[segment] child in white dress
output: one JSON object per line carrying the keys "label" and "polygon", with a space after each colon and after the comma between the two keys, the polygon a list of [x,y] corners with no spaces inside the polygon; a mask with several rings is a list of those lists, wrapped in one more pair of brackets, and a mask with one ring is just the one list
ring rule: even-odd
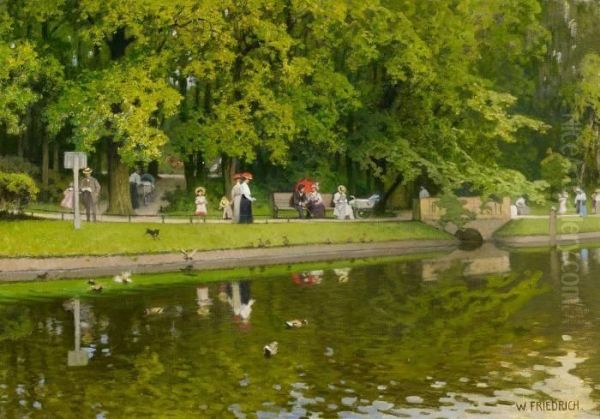
{"label": "child in white dress", "polygon": [[205,196],[206,191],[204,187],[199,187],[195,189],[196,197],[195,202],[196,208],[195,215],[203,217],[207,215],[207,200]]}

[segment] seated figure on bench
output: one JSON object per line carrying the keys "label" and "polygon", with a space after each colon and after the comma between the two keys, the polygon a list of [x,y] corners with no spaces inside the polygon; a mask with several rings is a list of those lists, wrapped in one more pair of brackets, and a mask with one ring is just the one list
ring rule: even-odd
{"label": "seated figure on bench", "polygon": [[299,217],[301,219],[305,218],[305,214],[306,202],[307,201],[305,191],[304,192],[305,186],[300,183],[294,191],[291,199],[291,203],[294,208],[298,211]]}
{"label": "seated figure on bench", "polygon": [[319,183],[317,182],[312,186],[312,190],[308,196],[308,201],[306,207],[308,211],[308,215],[314,218],[325,218],[325,205],[323,201],[322,197],[319,191]]}

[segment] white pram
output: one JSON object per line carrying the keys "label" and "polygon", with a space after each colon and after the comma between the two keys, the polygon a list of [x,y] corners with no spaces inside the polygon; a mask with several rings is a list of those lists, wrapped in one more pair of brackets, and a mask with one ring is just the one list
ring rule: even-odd
{"label": "white pram", "polygon": [[142,181],[138,186],[138,192],[142,197],[144,205],[146,205],[153,199],[153,195],[155,188],[155,186],[153,182],[147,181]]}
{"label": "white pram", "polygon": [[369,198],[365,199],[358,199],[351,195],[351,199],[348,204],[352,207],[354,214],[356,218],[365,218],[369,217],[372,213],[376,204],[381,200],[379,194],[372,194]]}

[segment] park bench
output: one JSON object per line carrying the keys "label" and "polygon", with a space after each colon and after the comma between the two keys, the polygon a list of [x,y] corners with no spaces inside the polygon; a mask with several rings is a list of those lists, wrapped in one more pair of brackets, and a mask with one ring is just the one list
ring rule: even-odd
{"label": "park bench", "polygon": [[[272,199],[273,217],[278,219],[278,214],[280,210],[292,210],[297,211],[294,207],[290,206],[290,201],[292,196],[292,192],[274,192],[272,195]],[[334,207],[331,207],[331,203],[333,198],[333,194],[327,193],[321,194],[325,208],[325,212],[327,216],[327,211],[333,212]]]}

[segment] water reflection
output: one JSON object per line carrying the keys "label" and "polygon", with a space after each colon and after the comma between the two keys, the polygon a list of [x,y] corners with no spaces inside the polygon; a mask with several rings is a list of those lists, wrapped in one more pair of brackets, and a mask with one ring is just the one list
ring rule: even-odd
{"label": "water reflection", "polygon": [[497,248],[491,243],[485,243],[480,247],[472,251],[458,249],[444,256],[434,259],[424,260],[422,263],[422,280],[429,281],[437,280],[440,276],[440,274],[450,269],[457,264],[461,265],[462,275],[467,276],[479,276],[491,274],[511,272],[509,252]]}
{"label": "water reflection", "polygon": [[[199,284],[196,278],[178,285],[127,291],[127,295],[88,296],[66,301],[49,298],[0,307],[0,417],[26,417],[41,409],[50,417],[92,416],[113,417],[189,416],[328,417],[542,417],[549,412],[533,411],[532,403],[554,400],[578,402],[579,411],[561,413],[568,418],[596,416],[600,390],[600,357],[596,348],[600,315],[600,284],[593,280],[600,272],[597,249],[513,254],[490,248],[477,252],[454,253],[437,259],[385,263],[363,266],[333,263],[322,269],[306,270],[274,277]],[[264,344],[275,340],[279,342],[279,354],[267,360],[261,355]],[[308,318],[308,326],[286,330],[284,320]],[[573,262],[578,264],[578,282],[564,280],[564,272],[574,272]],[[64,353],[69,365],[87,367],[64,369]],[[528,410],[519,411],[516,405],[524,403]]]}
{"label": "water reflection", "polygon": [[[73,311],[74,335],[74,349],[68,352],[67,365],[71,367],[76,366],[86,366],[88,363],[88,352],[81,349],[81,331],[82,327],[81,312],[81,304],[79,299],[67,300],[63,305],[66,311]],[[92,316],[91,313],[91,309],[87,308],[88,309],[83,311],[88,314],[83,326],[86,333],[90,333],[91,328],[91,324],[89,320]]]}

